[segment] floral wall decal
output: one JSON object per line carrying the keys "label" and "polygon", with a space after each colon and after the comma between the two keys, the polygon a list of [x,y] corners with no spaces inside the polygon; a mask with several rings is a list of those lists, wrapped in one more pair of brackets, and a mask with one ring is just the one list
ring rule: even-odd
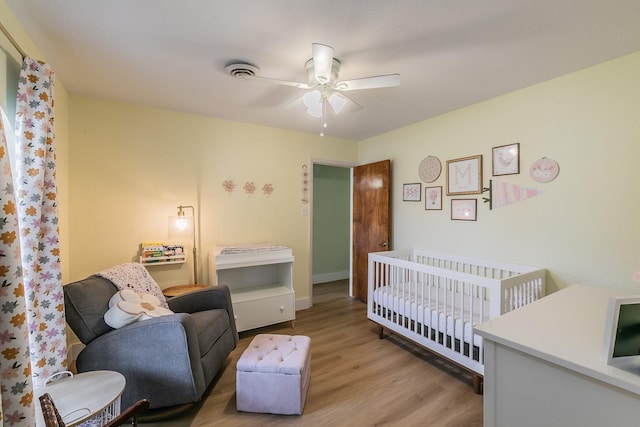
{"label": "floral wall decal", "polygon": [[252,182],[246,182],[243,188],[246,194],[251,195],[255,193],[256,189],[256,185]]}
{"label": "floral wall decal", "polygon": [[224,180],[222,184],[222,186],[224,189],[224,191],[229,193],[233,192],[234,189],[236,185],[235,184],[232,180]]}
{"label": "floral wall decal", "polygon": [[[242,187],[243,191],[250,196],[256,193],[258,189],[257,185],[252,181],[247,181]],[[222,186],[225,192],[232,193],[235,189],[237,185],[232,179],[227,179],[222,182]],[[267,197],[271,195],[275,190],[274,186],[270,183],[265,183],[261,188],[262,193]]]}
{"label": "floral wall decal", "polygon": [[267,195],[265,196],[269,196],[273,193],[274,189],[273,185],[268,183],[262,187],[263,194]]}

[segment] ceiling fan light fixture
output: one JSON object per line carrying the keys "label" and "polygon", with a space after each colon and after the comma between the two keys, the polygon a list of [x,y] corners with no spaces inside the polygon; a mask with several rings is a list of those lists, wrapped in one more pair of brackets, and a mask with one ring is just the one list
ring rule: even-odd
{"label": "ceiling fan light fixture", "polygon": [[303,96],[303,102],[307,109],[308,114],[314,117],[322,117],[322,96],[319,90],[314,90],[307,93]]}
{"label": "ceiling fan light fixture", "polygon": [[347,104],[347,100],[343,97],[335,93],[332,93],[329,97],[328,99],[329,103],[336,114],[340,113],[346,105]]}
{"label": "ceiling fan light fixture", "polygon": [[320,136],[324,136],[324,129],[327,128],[327,105],[330,105],[334,112],[337,114],[341,112],[347,103],[347,99],[340,95],[331,92],[325,85],[319,88],[306,93],[303,97],[303,102],[307,109],[307,113],[313,117],[321,118],[321,129]]}

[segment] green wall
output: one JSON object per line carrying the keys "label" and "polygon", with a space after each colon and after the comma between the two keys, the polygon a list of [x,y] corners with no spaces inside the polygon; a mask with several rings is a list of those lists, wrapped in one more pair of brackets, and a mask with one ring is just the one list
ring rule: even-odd
{"label": "green wall", "polygon": [[350,252],[350,168],[313,164],[313,243],[313,266],[312,271],[314,283],[336,280],[348,277]]}

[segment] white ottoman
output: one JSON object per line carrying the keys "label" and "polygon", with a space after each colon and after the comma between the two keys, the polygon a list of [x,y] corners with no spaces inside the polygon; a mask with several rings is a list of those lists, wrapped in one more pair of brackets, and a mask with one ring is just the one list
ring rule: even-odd
{"label": "white ottoman", "polygon": [[237,411],[282,414],[302,414],[310,381],[310,361],[311,357],[310,346],[310,338],[306,336],[297,336],[266,334],[260,334],[255,336],[237,363],[236,382]]}

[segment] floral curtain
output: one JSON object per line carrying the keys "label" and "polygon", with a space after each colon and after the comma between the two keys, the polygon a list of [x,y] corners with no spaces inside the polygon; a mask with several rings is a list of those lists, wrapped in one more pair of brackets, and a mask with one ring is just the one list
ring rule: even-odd
{"label": "floral curtain", "polygon": [[19,80],[16,110],[16,129],[15,170],[12,176],[6,153],[6,138],[2,150],[2,215],[0,219],[2,246],[0,250],[0,275],[2,302],[0,306],[0,346],[2,409],[3,425],[34,426],[33,390],[43,386],[46,379],[54,373],[66,369],[67,361],[66,335],[60,262],[56,177],[53,98],[54,76],[48,64],[26,57],[23,62]]}
{"label": "floral curtain", "polygon": [[0,323],[0,394],[2,405],[0,416],[4,426],[23,425],[36,425],[32,404],[33,399],[26,317],[26,303],[21,271],[18,222],[9,157],[7,137],[5,133],[8,127],[4,117],[0,117],[0,176],[1,180],[0,195]]}

